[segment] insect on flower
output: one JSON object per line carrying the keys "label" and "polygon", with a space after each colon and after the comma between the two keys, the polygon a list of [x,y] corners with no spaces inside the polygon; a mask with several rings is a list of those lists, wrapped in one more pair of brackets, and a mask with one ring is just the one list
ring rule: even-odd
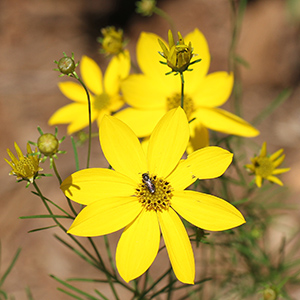
{"label": "insect on flower", "polygon": [[153,194],[155,193],[155,186],[151,180],[149,176],[149,174],[145,173],[143,173],[142,176],[143,180],[142,178],[143,181],[146,185],[150,193]]}

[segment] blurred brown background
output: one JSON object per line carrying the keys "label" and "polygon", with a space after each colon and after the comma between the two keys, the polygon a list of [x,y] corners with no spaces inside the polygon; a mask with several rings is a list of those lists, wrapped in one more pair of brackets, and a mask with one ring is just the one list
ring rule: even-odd
{"label": "blurred brown background", "polygon": [[[55,289],[60,285],[47,275],[52,273],[62,279],[70,277],[97,277],[95,272],[61,244],[53,237],[54,233],[63,236],[59,230],[50,230],[27,234],[29,230],[54,224],[49,220],[19,220],[19,216],[42,214],[46,212],[39,198],[30,193],[32,188],[25,189],[25,183],[16,184],[14,177],[8,176],[10,168],[2,158],[7,157],[6,148],[10,149],[15,153],[13,145],[15,140],[25,152],[27,140],[35,141],[38,137],[37,125],[45,131],[54,133],[54,129],[47,125],[48,118],[60,107],[70,102],[58,90],[57,83],[61,80],[53,70],[54,66],[53,59],[59,60],[64,50],[67,54],[74,52],[77,61],[84,54],[94,58],[104,69],[108,61],[98,53],[99,45],[95,40],[100,34],[100,27],[111,25],[124,28],[125,36],[130,39],[128,47],[133,57],[135,53],[135,45],[140,32],[144,30],[154,32],[166,38],[168,25],[164,20],[154,15],[150,18],[144,18],[134,13],[134,1],[116,0],[107,1],[103,0],[0,0],[0,7],[0,146],[1,187],[0,236],[2,251],[0,275],[4,272],[18,247],[22,247],[20,258],[4,285],[4,290],[19,300],[27,299],[25,293],[25,287],[29,286],[33,293],[34,299],[69,299]],[[267,140],[269,152],[273,152],[283,147],[287,155],[285,166],[291,166],[291,171],[280,177],[291,190],[290,199],[281,199],[289,203],[298,203],[300,190],[299,178],[300,174],[300,51],[300,3],[291,10],[288,4],[300,1],[268,0],[249,1],[242,27],[237,51],[250,65],[249,69],[241,68],[243,83],[243,116],[249,122],[285,88],[291,88],[293,92],[288,100],[258,127],[262,134],[254,140],[259,143]],[[232,13],[229,0],[168,0],[158,2],[158,6],[163,9],[174,19],[183,36],[197,27],[205,34],[209,44],[212,58],[211,71],[228,70],[228,52],[230,45],[232,30]],[[62,155],[57,162],[60,173],[63,179],[75,170],[69,138],[60,149],[68,151],[69,155]],[[47,180],[39,180],[39,185],[47,197],[62,205],[64,199],[60,193],[57,180],[53,177]],[[94,140],[91,166],[105,166],[98,141]],[[293,215],[283,215],[282,221],[299,228],[300,213],[296,210]],[[66,126],[59,126],[59,138],[66,134]],[[296,289],[292,292],[295,299],[300,299],[300,289]],[[92,286],[87,284],[83,289],[90,291]],[[44,164],[45,172],[51,172]],[[229,100],[228,109],[233,110]],[[103,241],[99,239],[99,244],[103,245]],[[97,288],[102,291],[102,285]],[[112,247],[114,253],[115,243]]]}

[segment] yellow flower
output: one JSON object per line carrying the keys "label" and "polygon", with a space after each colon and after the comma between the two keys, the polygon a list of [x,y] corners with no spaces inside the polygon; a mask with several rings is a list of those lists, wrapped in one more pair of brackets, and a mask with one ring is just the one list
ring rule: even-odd
{"label": "yellow flower", "polygon": [[167,61],[167,65],[173,70],[171,72],[181,73],[187,70],[190,64],[191,64],[191,60],[194,55],[192,46],[190,41],[188,45],[185,44],[181,34],[178,31],[178,35],[179,43],[175,44],[172,32],[170,29],[168,33],[169,49],[166,46],[164,42],[159,39],[158,40],[159,43],[163,51],[163,53],[159,52]]}
{"label": "yellow flower", "polygon": [[[97,120],[99,126],[102,117],[106,114],[110,114],[120,109],[125,104],[122,98],[119,94],[120,82],[128,76],[130,68],[130,61],[129,52],[126,51],[118,56],[113,57],[108,66],[103,80],[102,72],[96,62],[87,56],[83,56],[80,65],[81,76],[85,84],[90,91],[91,102],[92,110],[91,114],[92,122]],[[52,115],[49,121],[49,125],[60,124],[66,124],[70,123],[67,130],[69,135],[88,126],[89,122],[88,117],[88,105],[87,96],[82,86],[77,83],[69,81],[65,82],[59,83],[59,88],[64,95],[74,102],[61,108]]]}
{"label": "yellow flower", "polygon": [[252,163],[244,166],[251,172],[256,175],[255,181],[257,186],[261,187],[263,179],[266,179],[277,184],[282,186],[283,184],[281,180],[274,176],[279,174],[284,173],[290,170],[290,168],[277,168],[283,161],[286,155],[280,155],[283,153],[283,149],[280,149],[270,156],[267,156],[266,142],[264,142],[259,155],[251,159]]}
{"label": "yellow flower", "polygon": [[178,214],[194,225],[207,230],[218,231],[226,230],[243,224],[245,220],[239,211],[226,201],[211,195],[184,189],[191,185],[198,178],[204,179],[217,177],[223,174],[231,162],[232,154],[220,147],[207,147],[194,152],[186,160],[181,160],[189,139],[189,129],[186,116],[181,107],[168,112],[156,126],[150,138],[147,154],[143,151],[138,138],[128,126],[113,116],[105,116],[102,121],[99,132],[101,147],[106,158],[114,170],[98,168],[81,170],[71,175],[62,183],[61,188],[70,199],[87,206],[81,211],[74,221],[68,232],[80,236],[97,236],[112,233],[125,227],[116,249],[116,264],[120,275],[127,282],[143,274],[150,266],[158,253],[160,241],[160,232],[162,233],[173,269],[178,279],[183,282],[193,284],[195,275],[195,266],[192,248],[187,233]]}
{"label": "yellow flower", "polygon": [[108,55],[112,54],[113,55],[117,55],[122,52],[124,51],[124,45],[127,43],[124,43],[123,36],[123,30],[121,29],[116,30],[114,26],[112,26],[101,29],[101,33],[103,34],[103,38],[99,38],[98,40],[102,45],[103,48],[101,52],[105,53]]}
{"label": "yellow flower", "polygon": [[[39,167],[39,159],[38,155],[32,155],[33,153],[29,144],[28,142],[27,145],[27,154],[25,157],[17,144],[18,143],[14,143],[15,149],[17,153],[18,158],[18,160],[8,148],[7,152],[11,159],[10,163],[6,158],[5,161],[11,166],[12,170],[9,174],[9,175],[13,175],[17,176],[17,180],[24,180],[29,181],[31,184],[37,176],[39,171],[42,171],[43,169]],[[34,152],[37,152],[37,148],[36,151]]]}
{"label": "yellow flower", "polygon": [[[191,138],[188,149],[189,154],[194,150],[208,145],[208,129],[241,136],[250,137],[258,135],[259,131],[242,119],[218,107],[224,104],[230,96],[233,85],[233,74],[225,72],[215,72],[207,75],[210,63],[210,56],[207,42],[203,34],[197,29],[187,35],[184,40],[191,41],[194,51],[201,58],[201,62],[193,65],[193,71],[184,73],[184,78],[185,82],[184,109],[189,120],[196,119],[190,123]],[[167,67],[159,62],[159,56],[160,46],[157,41],[159,37],[151,33],[142,33],[137,44],[137,60],[143,74],[132,74],[122,83],[121,88],[126,102],[132,106],[116,114],[116,116],[130,126],[139,138],[149,136],[157,123],[164,114],[170,109],[180,106],[181,90],[180,77],[177,76],[165,75]]]}

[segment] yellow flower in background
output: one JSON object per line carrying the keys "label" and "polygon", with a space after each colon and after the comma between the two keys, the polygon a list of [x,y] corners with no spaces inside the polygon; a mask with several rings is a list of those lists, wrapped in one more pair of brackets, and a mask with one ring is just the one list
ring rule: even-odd
{"label": "yellow flower in background", "polygon": [[214,178],[222,175],[232,161],[232,154],[220,147],[209,147],[203,148],[189,155],[187,159],[181,160],[189,139],[189,128],[186,115],[180,107],[168,112],[159,122],[151,135],[146,156],[138,139],[134,133],[126,124],[112,116],[104,116],[99,130],[100,142],[104,155],[114,170],[101,168],[87,169],[76,172],[63,181],[61,188],[67,197],[86,206],[78,215],[69,229],[68,233],[79,236],[98,236],[115,232],[125,227],[117,246],[116,255],[116,264],[120,275],[127,282],[136,278],[144,273],[150,266],[158,253],[161,233],[163,237],[173,269],[178,279],[183,282],[193,284],[195,275],[195,264],[191,244],[185,228],[179,215],[194,225],[206,230],[217,231],[227,230],[245,223],[243,216],[237,209],[226,201],[214,196],[185,189],[198,179]]}
{"label": "yellow flower in background", "polygon": [[[117,56],[113,57],[108,66],[105,73],[104,78],[101,70],[94,60],[86,56],[83,56],[80,65],[80,70],[82,78],[90,93],[91,103],[91,118],[92,122],[96,120],[99,126],[102,117],[106,114],[110,114],[120,109],[124,104],[123,98],[120,96],[119,92],[121,80],[125,79],[128,75],[130,70],[130,59],[129,52],[125,51]],[[88,126],[89,122],[88,115],[88,104],[86,92],[80,84],[70,81],[59,83],[59,88],[66,97],[73,101],[73,103],[65,106],[56,111],[49,120],[49,125],[60,124],[70,124],[67,129],[68,134],[78,131]]]}
{"label": "yellow flower in background", "polygon": [[285,155],[281,155],[284,150],[280,149],[270,156],[267,156],[267,149],[266,142],[264,142],[259,155],[251,158],[252,164],[244,165],[248,170],[256,176],[255,180],[257,187],[261,187],[263,179],[266,179],[272,182],[282,186],[283,184],[281,180],[274,176],[280,174],[284,173],[290,170],[290,168],[276,168],[284,161]]}
{"label": "yellow flower in background", "polygon": [[[228,99],[231,93],[234,79],[233,74],[225,72],[216,72],[207,74],[210,64],[210,55],[207,42],[203,34],[197,29],[184,37],[184,41],[192,44],[193,51],[201,61],[192,67],[193,71],[184,73],[185,86],[184,87],[184,109],[189,120],[195,119],[190,125],[191,138],[188,149],[189,154],[194,150],[208,145],[208,129],[241,136],[250,137],[258,135],[259,131],[241,118],[218,107],[224,104]],[[116,114],[116,116],[130,126],[139,138],[149,136],[157,123],[166,112],[171,109],[180,106],[181,92],[180,76],[166,75],[166,66],[159,62],[161,56],[157,53],[162,50],[157,39],[163,40],[158,36],[151,33],[142,32],[137,44],[137,60],[143,74],[132,74],[122,83],[121,88],[126,102],[131,106]]]}
{"label": "yellow flower in background", "polygon": [[[16,142],[14,145],[18,158],[16,158],[12,152],[8,149],[7,148],[7,152],[11,159],[10,163],[6,158],[5,161],[11,166],[12,170],[9,174],[9,175],[13,175],[17,176],[17,180],[24,180],[28,181],[32,184],[38,173],[38,172],[43,170],[43,169],[39,167],[39,159],[38,155],[32,155],[33,153],[29,144],[28,142],[27,145],[27,154],[25,157]],[[37,152],[37,148],[36,151],[34,152]]]}

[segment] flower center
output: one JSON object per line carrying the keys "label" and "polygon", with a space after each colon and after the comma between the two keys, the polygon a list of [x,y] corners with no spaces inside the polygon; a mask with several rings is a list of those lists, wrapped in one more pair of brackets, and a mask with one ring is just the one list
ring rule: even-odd
{"label": "flower center", "polygon": [[103,93],[99,95],[95,95],[95,97],[93,105],[94,109],[99,111],[109,106],[110,102],[110,98],[108,94],[104,92],[105,93]]}
{"label": "flower center", "polygon": [[[176,108],[181,105],[181,95],[178,93],[176,93],[172,95],[174,96],[168,97],[167,98],[167,109],[170,110],[174,108]],[[194,110],[194,104],[192,98],[185,96],[184,99],[184,103],[183,108],[186,114],[189,120],[192,113]]]}
{"label": "flower center", "polygon": [[274,166],[272,161],[267,157],[258,157],[256,161],[255,162],[255,169],[256,175],[259,175],[263,177],[264,178],[266,178],[272,175],[274,170]]}
{"label": "flower center", "polygon": [[172,193],[173,189],[168,182],[161,178],[157,178],[157,176],[152,176],[148,175],[147,180],[143,176],[141,182],[136,190],[136,195],[140,203],[148,210],[161,211],[166,210],[170,207],[171,203]]}
{"label": "flower center", "polygon": [[32,160],[33,159],[27,158],[29,157],[24,157],[24,158],[17,162],[13,171],[16,174],[14,175],[20,176],[26,179],[26,178],[30,178],[34,176],[37,172],[37,169]]}

